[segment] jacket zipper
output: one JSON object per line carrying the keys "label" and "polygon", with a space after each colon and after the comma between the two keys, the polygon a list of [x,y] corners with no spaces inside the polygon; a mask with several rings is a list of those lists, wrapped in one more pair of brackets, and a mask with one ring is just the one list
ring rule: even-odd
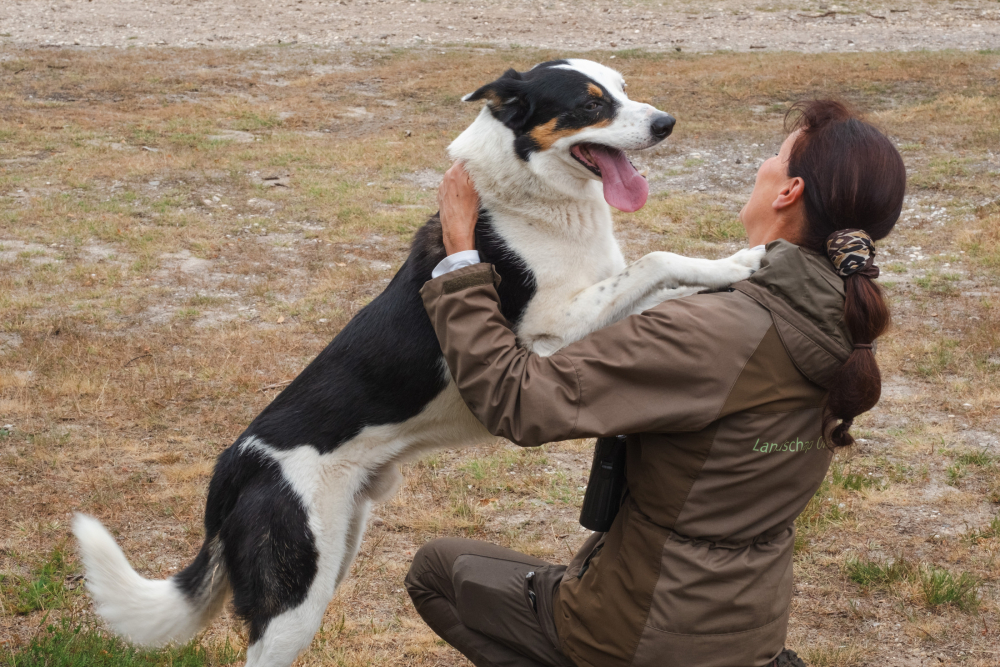
{"label": "jacket zipper", "polygon": [[589,567],[592,559],[600,552],[604,545],[603,541],[602,543],[596,546],[587,557],[581,567],[581,568],[576,577],[577,579],[581,579],[584,574]]}

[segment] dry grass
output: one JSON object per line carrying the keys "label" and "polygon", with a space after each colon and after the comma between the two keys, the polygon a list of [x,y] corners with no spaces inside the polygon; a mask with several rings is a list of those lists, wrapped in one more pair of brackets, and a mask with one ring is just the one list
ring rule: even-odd
{"label": "dry grass", "polygon": [[[164,577],[191,558],[200,542],[204,493],[214,458],[262,408],[388,280],[405,256],[409,237],[433,210],[435,178],[447,165],[443,149],[477,112],[458,98],[509,66],[523,67],[560,53],[481,49],[345,52],[276,48],[246,51],[46,50],[5,52],[0,65],[0,483],[1,641],[10,651],[30,640],[45,615],[86,614],[86,598],[58,586],[52,572],[75,571],[73,560],[45,569],[66,540],[69,514],[76,508],[96,514],[117,534],[138,569]],[[1000,496],[1000,388],[1000,204],[997,199],[1000,105],[997,54],[714,55],[702,57],[619,52],[613,62],[628,76],[630,93],[675,113],[679,128],[667,144],[637,159],[649,169],[655,195],[639,214],[618,216],[627,256],[663,248],[719,257],[742,242],[733,215],[748,192],[757,163],[778,146],[784,109],[801,96],[837,95],[864,107],[898,141],[911,173],[910,193],[899,230],[881,249],[896,326],[878,350],[887,384],[882,404],[859,422],[860,447],[838,465],[801,520],[796,562],[798,580],[789,643],[816,665],[915,665],[925,658],[982,667],[997,664],[1000,536],[994,521]],[[403,492],[380,508],[350,577],[330,607],[323,629],[301,665],[465,665],[416,618],[400,583],[414,549],[435,535],[469,535],[565,562],[586,536],[575,521],[589,462],[588,443],[570,442],[524,452],[502,443],[477,451],[443,452],[408,468]],[[850,563],[884,564],[899,556],[919,571],[887,587],[855,584]],[[931,604],[935,571],[976,581],[977,605]],[[243,645],[240,629],[226,615],[205,634],[205,646]],[[23,592],[40,581],[41,603],[25,606]]]}

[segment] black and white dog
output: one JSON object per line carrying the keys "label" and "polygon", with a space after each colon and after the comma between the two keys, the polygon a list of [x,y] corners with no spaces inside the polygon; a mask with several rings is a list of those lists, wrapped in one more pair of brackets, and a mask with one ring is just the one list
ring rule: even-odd
{"label": "black and white dog", "polygon": [[[249,625],[248,666],[288,666],[311,642],[331,599],[357,553],[371,505],[393,495],[401,479],[399,464],[435,448],[475,444],[491,437],[467,409],[451,379],[418,293],[444,255],[440,224],[436,216],[417,232],[408,258],[384,292],[354,317],[317,358],[281,393],[219,457],[208,491],[204,546],[191,564],[171,579],[155,581],[138,576],[108,531],[95,519],[78,514],[73,529],[81,544],[88,588],[100,613],[116,632],[142,645],[187,641],[217,613],[231,594],[236,611]],[[664,300],[743,280],[758,266],[763,252],[746,249],[727,259],[712,261],[653,251],[627,268],[614,236],[609,205],[631,212],[644,205],[649,189],[623,152],[651,147],[670,135],[675,119],[647,105],[628,100],[620,73],[586,59],[545,62],[522,74],[512,70],[464,98],[486,101],[480,116],[450,145],[451,158],[463,160],[482,198],[476,241],[483,261],[492,262],[503,279],[498,288],[504,313],[523,345],[545,356],[593,331]]]}

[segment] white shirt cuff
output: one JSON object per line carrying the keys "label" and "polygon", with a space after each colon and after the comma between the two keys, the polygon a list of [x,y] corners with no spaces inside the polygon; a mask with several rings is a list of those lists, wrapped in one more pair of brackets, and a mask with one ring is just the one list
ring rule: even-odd
{"label": "white shirt cuff", "polygon": [[432,279],[434,279],[458,269],[480,263],[480,256],[477,250],[467,250],[458,252],[448,256],[438,263],[432,272]]}

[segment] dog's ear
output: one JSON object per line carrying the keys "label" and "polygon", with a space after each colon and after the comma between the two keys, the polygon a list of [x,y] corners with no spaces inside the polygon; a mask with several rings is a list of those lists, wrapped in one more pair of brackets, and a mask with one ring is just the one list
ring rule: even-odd
{"label": "dog's ear", "polygon": [[532,112],[532,106],[526,94],[527,90],[527,83],[519,72],[513,69],[509,69],[497,80],[483,86],[462,98],[463,101],[472,101],[485,100],[494,116],[512,130],[517,131],[522,128]]}

